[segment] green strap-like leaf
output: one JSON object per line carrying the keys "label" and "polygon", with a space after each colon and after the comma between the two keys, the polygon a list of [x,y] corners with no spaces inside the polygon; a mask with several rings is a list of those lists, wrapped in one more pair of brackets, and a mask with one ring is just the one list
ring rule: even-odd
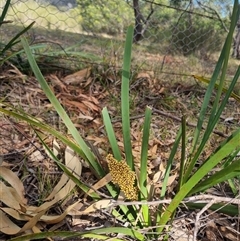
{"label": "green strap-like leaf", "polygon": [[127,35],[125,45],[123,63],[122,75],[121,96],[121,101],[122,121],[123,137],[125,154],[126,156],[126,160],[131,169],[134,170],[134,166],[132,152],[131,136],[130,127],[130,123],[129,102],[129,90],[130,76],[131,58],[132,46],[133,32],[133,28],[134,27],[130,26],[127,31]]}
{"label": "green strap-like leaf", "polygon": [[176,194],[174,198],[167,208],[160,220],[159,224],[160,226],[159,230],[160,232],[164,229],[164,225],[167,223],[174,212],[181,202],[189,193],[196,185],[199,182],[222,160],[230,154],[239,146],[240,134],[240,129],[233,134],[233,135],[228,138],[226,144],[221,148],[203,164],[189,180],[181,187],[180,191]]}

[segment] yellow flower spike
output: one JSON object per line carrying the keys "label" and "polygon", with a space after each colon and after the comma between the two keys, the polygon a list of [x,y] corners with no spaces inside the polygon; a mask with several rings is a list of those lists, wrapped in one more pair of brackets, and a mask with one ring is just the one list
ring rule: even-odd
{"label": "yellow flower spike", "polygon": [[138,198],[138,187],[134,186],[136,178],[136,174],[132,171],[125,161],[118,161],[114,158],[112,154],[108,154],[106,158],[108,163],[109,170],[112,177],[112,182],[119,185],[120,189],[122,190],[125,195],[127,199],[133,200],[137,200]]}

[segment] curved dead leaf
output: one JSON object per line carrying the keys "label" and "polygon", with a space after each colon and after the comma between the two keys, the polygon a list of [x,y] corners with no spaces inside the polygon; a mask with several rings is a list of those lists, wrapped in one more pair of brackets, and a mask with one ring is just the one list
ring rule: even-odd
{"label": "curved dead leaf", "polygon": [[31,217],[32,216],[25,213],[24,214],[12,208],[0,208],[5,213],[11,216],[12,217],[17,220],[24,221],[29,221]]}
{"label": "curved dead leaf", "polygon": [[67,207],[64,212],[60,215],[43,215],[40,220],[48,224],[53,224],[61,222],[69,213],[79,202],[80,201],[78,201],[73,204]]}
{"label": "curved dead leaf", "polygon": [[18,233],[21,229],[21,228],[14,223],[8,218],[4,212],[0,210],[0,221],[1,219],[0,226],[0,232],[1,232],[8,235],[13,235]]}
{"label": "curved dead leaf", "polygon": [[96,212],[96,210],[99,210],[109,208],[111,207],[113,203],[111,199],[106,199],[104,200],[100,200],[94,203],[88,207],[88,208],[83,211],[82,210],[82,214],[87,214],[92,212]]}
{"label": "curved dead leaf", "polygon": [[[68,167],[70,172],[73,172],[73,175],[78,178],[81,176],[82,168],[82,164],[80,160],[80,159],[70,147],[66,147],[65,154],[65,161],[66,167]],[[46,201],[50,200],[55,197],[55,196],[66,184],[68,182],[72,183],[73,186],[72,189],[75,185],[75,183],[71,180],[69,178],[66,174],[63,174],[60,179],[60,180],[51,193],[45,200]]]}
{"label": "curved dead leaf", "polygon": [[60,179],[60,180],[54,188],[50,195],[46,198],[45,197],[44,201],[48,201],[54,198],[55,195],[61,190],[63,186],[66,186],[64,185],[68,182],[69,178],[66,174],[63,174]]}
{"label": "curved dead leaf", "polygon": [[[41,232],[36,226],[39,221],[44,222],[50,224],[54,224],[62,221],[69,213],[79,202],[73,204],[66,208],[64,212],[60,215],[51,216],[45,215],[46,211],[61,200],[65,199],[76,185],[66,174],[63,174],[59,182],[55,187],[44,203],[40,207],[30,206],[25,205],[27,202],[23,195],[24,195],[24,189],[23,185],[17,175],[10,170],[4,167],[0,167],[0,176],[13,187],[6,186],[5,183],[0,181],[0,202],[4,203],[7,207],[0,207],[0,232],[10,235],[15,235],[27,231],[34,231]],[[65,153],[65,158],[66,166],[78,179],[81,174],[82,170],[82,165],[78,156],[74,152],[71,148],[67,147]],[[15,224],[7,215],[11,216],[15,220],[25,221],[26,222],[22,228]]]}
{"label": "curved dead leaf", "polygon": [[[0,226],[0,232],[10,235],[13,235],[21,233],[31,229],[34,227],[41,217],[47,210],[43,210],[42,212],[38,213],[32,217],[29,218],[29,219],[25,225],[21,228],[8,218],[5,213],[1,210],[0,211],[0,221],[1,219]],[[12,216],[14,212],[14,210],[12,209],[6,209],[4,210],[9,212],[8,213]],[[15,212],[14,216],[18,213],[16,212]]]}
{"label": "curved dead leaf", "polygon": [[36,209],[32,211],[36,213],[37,213],[50,208],[61,200],[65,198],[65,197],[69,195],[69,194],[75,186],[75,183],[71,180],[69,180],[65,186],[56,194],[55,195],[54,197],[51,201],[45,202],[41,205],[42,206],[36,207]]}
{"label": "curved dead leaf", "polygon": [[88,195],[97,190],[105,186],[110,182],[112,181],[112,177],[110,173],[109,172],[106,176],[101,179],[91,187],[93,188],[89,190],[86,195]]}
{"label": "curved dead leaf", "polygon": [[18,233],[21,233],[27,230],[29,230],[33,228],[37,223],[43,215],[47,210],[44,210],[40,212],[35,215],[22,227]]}
{"label": "curved dead leaf", "polygon": [[73,175],[74,174],[78,179],[80,175],[81,177],[82,167],[81,162],[79,157],[76,154],[71,148],[67,146],[65,152],[65,163],[66,165],[69,169],[69,171],[74,171]]}
{"label": "curved dead leaf", "polygon": [[0,182],[0,201],[2,202],[9,207],[13,208],[17,210],[22,210],[25,205],[26,204],[22,202],[21,198],[16,191],[16,190],[11,187],[7,187],[4,183]]}
{"label": "curved dead leaf", "polygon": [[85,101],[83,100],[82,102],[85,106],[89,108],[93,111],[99,112],[98,111],[100,110],[98,105],[96,105],[93,103],[89,101]]}
{"label": "curved dead leaf", "polygon": [[80,85],[83,81],[89,77],[91,72],[91,68],[88,68],[81,70],[73,74],[67,76],[62,80],[67,84],[76,85]]}
{"label": "curved dead leaf", "polygon": [[[46,199],[47,200],[52,200],[48,202],[46,202],[36,209],[35,212],[39,212],[45,209],[49,208],[56,203],[68,196],[69,194],[75,186],[76,184],[70,179],[65,175],[67,174],[63,174],[59,182],[52,192]],[[78,178],[81,176],[82,169],[82,165],[79,158],[75,153],[70,147],[67,147],[65,151],[65,162],[66,166],[69,170],[69,171],[73,172],[73,175]],[[53,199],[53,200],[50,199],[54,198]],[[68,180],[67,182],[65,181]]]}
{"label": "curved dead leaf", "polygon": [[10,170],[4,167],[0,167],[0,176],[13,187],[18,194],[22,202],[26,204],[27,200],[24,197],[24,187],[21,181],[17,176],[17,175]]}

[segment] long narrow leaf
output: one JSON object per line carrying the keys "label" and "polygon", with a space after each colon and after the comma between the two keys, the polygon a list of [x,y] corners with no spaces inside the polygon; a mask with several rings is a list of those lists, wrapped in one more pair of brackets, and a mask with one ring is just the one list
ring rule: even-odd
{"label": "long narrow leaf", "polygon": [[123,63],[122,77],[121,94],[121,101],[122,121],[123,137],[124,143],[124,147],[126,158],[127,163],[133,171],[134,167],[132,152],[131,136],[130,129],[130,124],[129,103],[129,90],[130,74],[131,58],[132,46],[133,32],[133,28],[134,27],[130,26],[127,31],[127,35],[125,45]]}
{"label": "long narrow leaf", "polygon": [[[217,111],[219,101],[222,94],[222,91],[224,86],[224,82],[226,78],[226,74],[227,70],[229,57],[231,49],[233,36],[237,22],[239,19],[239,9],[240,7],[239,6],[235,8],[233,8],[233,11],[231,19],[231,23],[229,31],[225,44],[226,45],[224,53],[224,59],[223,66],[221,70],[221,75],[216,97],[214,102],[209,120],[209,124],[214,118],[215,114]],[[208,127],[206,130],[207,131]]]}
{"label": "long narrow leaf", "polygon": [[[129,228],[121,227],[111,227],[109,228],[100,228],[85,232],[67,231],[65,231],[43,232],[34,234],[29,234],[14,238],[13,238],[9,241],[21,241],[32,240],[43,239],[52,237],[72,238],[77,237],[82,238],[86,237],[91,238],[91,237],[98,240],[100,237],[100,240],[106,240],[109,238],[105,235],[108,234],[114,233],[118,234],[119,233],[131,236],[132,237],[136,240],[144,241],[144,235],[137,231]],[[104,237],[98,236],[95,235],[98,234],[105,234]],[[118,241],[122,239],[116,238],[112,238],[112,239]]]}
{"label": "long narrow leaf", "polygon": [[[173,161],[174,161],[174,156],[176,155],[180,141],[181,141],[182,132],[182,128],[179,129],[181,130],[179,130],[175,141],[170,154],[167,165],[166,169],[162,186],[162,188],[160,196],[161,199],[164,199],[165,197],[166,192],[167,188],[167,184],[171,169]],[[162,205],[161,203],[158,207],[159,212],[157,212],[157,225],[158,225],[161,219],[161,213],[159,213],[162,209]],[[158,230],[160,229],[158,227],[157,231],[160,232],[162,232]]]}
{"label": "long narrow leaf", "polygon": [[[192,152],[191,150],[192,155],[190,158],[190,163],[188,163],[188,167],[184,175],[184,184],[189,177],[196,162],[201,154],[204,147],[208,140],[207,136],[211,134],[215,124],[217,123],[218,119],[216,119],[216,113],[218,104],[218,100],[216,100],[209,119],[208,125],[205,131],[205,137],[201,141],[200,146],[195,154],[195,149],[199,141],[200,131],[202,128],[203,122],[213,89],[214,88],[218,77],[222,70],[222,66],[224,65],[224,72],[226,67],[225,61],[226,62],[228,58],[232,40],[233,33],[236,23],[237,16],[239,16],[239,12],[237,0],[235,0],[233,11],[231,24],[230,29],[231,31],[229,32],[221,53],[215,69],[213,74],[209,85],[206,92],[198,120],[197,126],[194,134],[193,145]],[[221,75],[221,81],[225,80],[225,76]],[[222,92],[222,86],[221,89]]]}
{"label": "long narrow leaf", "polygon": [[[205,83],[209,84],[210,82],[210,80],[201,76],[193,75],[194,78],[199,81]],[[233,92],[231,94],[232,99],[233,98],[239,102],[240,102],[240,96]],[[227,89],[229,88],[223,87],[222,91],[225,93],[229,90]],[[217,88],[218,90],[219,86],[216,82],[215,87],[216,90]]]}
{"label": "long narrow leaf", "polygon": [[0,17],[0,25],[1,27],[2,23],[4,20],[8,11],[11,1],[12,0],[7,0],[4,6],[2,13]]}
{"label": "long narrow leaf", "polygon": [[[1,58],[0,65],[0,66],[8,60],[12,58],[25,52],[22,48],[21,50],[14,52],[10,52],[12,53],[8,55],[2,59]],[[40,46],[40,44],[38,45],[30,46],[31,50],[35,50],[40,49],[45,47],[46,45],[41,44]],[[14,44],[20,42],[20,39],[19,41],[14,43]]]}
{"label": "long narrow leaf", "polygon": [[[143,130],[142,144],[141,151],[141,160],[139,186],[141,193],[141,200],[147,200],[148,196],[147,183],[147,170],[148,150],[148,145],[150,132],[151,114],[151,110],[148,106],[145,112],[145,116]],[[151,219],[148,205],[143,205],[142,208],[143,217],[144,221],[144,226],[150,227],[151,225]]]}
{"label": "long narrow leaf", "polygon": [[[229,204],[226,206],[225,202],[224,204],[214,204],[208,209],[215,211],[219,211],[220,209],[221,213],[224,213],[233,216],[235,216],[239,214],[239,209],[237,205],[233,205]],[[192,203],[188,202],[190,203],[186,203],[186,205],[189,209],[193,209],[195,210],[199,209],[200,210],[204,208],[207,204],[208,203]]]}
{"label": "long narrow leaf", "polygon": [[0,106],[0,112],[9,116],[11,116],[19,120],[25,121],[26,122],[31,125],[36,127],[52,135],[60,140],[65,144],[70,147],[78,154],[83,158],[86,159],[86,157],[83,152],[79,145],[77,145],[61,133],[57,131],[53,128],[52,127],[45,124],[26,114],[20,114],[13,110],[8,110],[5,108],[1,108]]}
{"label": "long narrow leaf", "polygon": [[[35,131],[39,139],[50,155],[51,157],[57,165],[73,182],[82,190],[86,193],[91,189],[88,187],[71,173],[67,167],[62,163],[61,163],[53,153],[51,149],[46,144],[38,133],[39,132]],[[88,194],[88,195],[95,199],[98,198],[98,199],[100,198],[99,195],[94,192],[92,192]]]}
{"label": "long narrow leaf", "polygon": [[25,38],[22,38],[21,40],[29,61],[29,63],[35,75],[46,95],[63,121],[72,135],[76,142],[78,143],[82,150],[84,154],[87,158],[86,159],[96,172],[98,176],[102,178],[105,174],[104,170],[96,160],[96,159],[80,135],[78,131],[65,111],[55,96],[41,73],[40,69],[38,67],[29,47]]}
{"label": "long narrow leaf", "polygon": [[108,139],[110,143],[115,159],[119,160],[120,161],[122,159],[120,150],[119,149],[116,138],[111,121],[106,107],[104,107],[102,111],[103,120],[105,128],[107,133]]}
{"label": "long narrow leaf", "polygon": [[188,167],[186,172],[185,173],[185,181],[186,181],[188,176],[189,176],[197,160],[202,152],[202,151],[210,136],[224,109],[226,105],[234,87],[239,78],[240,74],[240,66],[239,66],[235,75],[227,92],[226,93],[224,98],[217,112],[214,117],[211,121],[209,119],[209,122],[207,130],[205,132],[199,147],[198,148],[198,149],[191,161],[191,162]]}
{"label": "long narrow leaf", "polygon": [[[199,141],[200,131],[202,130],[203,124],[207,109],[209,105],[210,99],[212,95],[213,90],[219,74],[221,70],[224,59],[225,43],[224,45],[218,61],[216,65],[215,69],[210,82],[206,91],[201,108],[198,119],[197,126],[195,130],[194,136],[192,144],[193,146],[191,152],[192,153],[194,153],[196,148]],[[187,174],[184,176],[186,177],[185,180],[190,176]]]}
{"label": "long narrow leaf", "polygon": [[164,199],[165,197],[166,192],[167,188],[168,179],[170,174],[171,168],[174,161],[174,157],[176,154],[177,153],[179,144],[181,140],[182,132],[182,128],[179,129],[181,130],[179,130],[175,141],[170,154],[167,165],[166,169],[162,186],[162,188],[160,196],[161,199]]}
{"label": "long narrow leaf", "polygon": [[189,193],[199,181],[205,177],[208,173],[210,169],[211,170],[222,160],[227,156],[233,152],[235,148],[239,146],[239,141],[240,129],[228,138],[226,144],[213,155],[208,161],[204,163],[192,177],[182,186],[180,191],[177,193],[172,201],[169,205],[161,218],[159,223],[160,227],[158,230],[160,232],[164,229],[164,225],[166,224],[181,202]]}
{"label": "long narrow leaf", "polygon": [[148,195],[147,190],[147,168],[148,150],[148,145],[150,132],[151,114],[151,110],[148,106],[145,113],[145,116],[143,130],[142,144],[141,151],[141,169],[139,182],[139,186],[141,190],[143,200],[146,200]]}
{"label": "long narrow leaf", "polygon": [[240,176],[240,159],[236,160],[228,166],[216,173],[210,176],[210,177],[203,181],[199,183],[190,191],[189,195],[191,195],[198,192],[204,191],[213,186],[217,184],[228,180],[229,179],[239,176]]}
{"label": "long narrow leaf", "polygon": [[182,141],[181,154],[180,167],[180,171],[178,187],[178,191],[180,190],[182,185],[183,185],[184,173],[185,164],[186,160],[186,118],[184,115],[182,118]]}
{"label": "long narrow leaf", "polygon": [[7,50],[9,49],[17,43],[18,42],[14,42],[16,41],[26,32],[33,26],[35,22],[33,22],[25,28],[14,36],[6,45],[1,52],[2,52],[2,54]]}

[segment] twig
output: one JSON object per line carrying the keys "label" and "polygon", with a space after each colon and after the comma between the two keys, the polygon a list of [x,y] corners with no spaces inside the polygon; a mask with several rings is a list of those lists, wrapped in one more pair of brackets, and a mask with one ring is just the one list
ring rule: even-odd
{"label": "twig", "polygon": [[200,226],[200,222],[199,220],[201,215],[213,205],[215,201],[215,198],[213,199],[206,205],[202,208],[200,212],[198,212],[196,216],[196,220],[194,230],[194,234],[193,241],[197,241],[197,234]]}
{"label": "twig", "polygon": [[[141,115],[138,115],[130,117],[130,120],[134,120],[137,119],[142,118],[146,115],[142,114],[139,114]],[[115,117],[112,121],[112,123],[118,122],[122,121],[121,117]]]}
{"label": "twig", "polygon": [[205,5],[199,1],[197,1],[198,5],[203,8],[204,11],[208,12],[214,16],[215,14],[217,17],[217,18],[226,32],[228,33],[229,32],[225,24],[221,18],[218,12],[213,8],[206,5]]}
{"label": "twig", "polygon": [[160,3],[157,3],[153,1],[154,2],[147,0],[144,1],[150,3],[151,3],[151,4],[164,7],[166,8],[173,9],[179,11],[183,11],[187,13],[194,14],[202,17],[209,18],[207,19],[219,20],[219,18],[212,16],[210,16],[200,13],[189,10],[184,9],[177,7],[173,6]]}
{"label": "twig", "polygon": [[[123,121],[121,120],[123,119],[119,116],[114,117],[111,121],[111,123],[115,123]],[[142,118],[146,115],[143,114],[139,114],[141,115],[138,115],[130,117],[130,120],[133,120]],[[104,128],[104,125],[101,126],[97,129],[102,130],[100,129]]]}
{"label": "twig", "polygon": [[[192,202],[193,203],[204,203],[208,202],[208,203],[213,201],[214,202],[211,204],[217,203],[227,203],[240,205],[240,199],[234,198],[223,197],[211,195],[203,194],[204,195],[199,195],[191,197],[185,198],[181,203],[185,204],[186,203]],[[112,200],[110,205],[112,206],[127,205],[125,206],[134,205],[152,205],[167,204],[171,203],[172,199],[167,199],[163,200],[147,201],[135,201],[129,202]]]}
{"label": "twig", "polygon": [[3,20],[5,21],[0,21],[0,27],[2,24],[13,23],[13,21],[11,20]]}
{"label": "twig", "polygon": [[[153,112],[160,114],[164,116],[172,119],[179,122],[183,121],[180,119],[182,118],[177,117],[163,111],[153,108],[152,107]],[[228,137],[228,136],[223,133],[219,131],[215,131],[214,129],[213,133],[225,138]],[[187,125],[191,127],[197,127],[197,125],[193,123],[187,122],[186,123]],[[203,131],[205,128],[206,127],[202,127]]]}

